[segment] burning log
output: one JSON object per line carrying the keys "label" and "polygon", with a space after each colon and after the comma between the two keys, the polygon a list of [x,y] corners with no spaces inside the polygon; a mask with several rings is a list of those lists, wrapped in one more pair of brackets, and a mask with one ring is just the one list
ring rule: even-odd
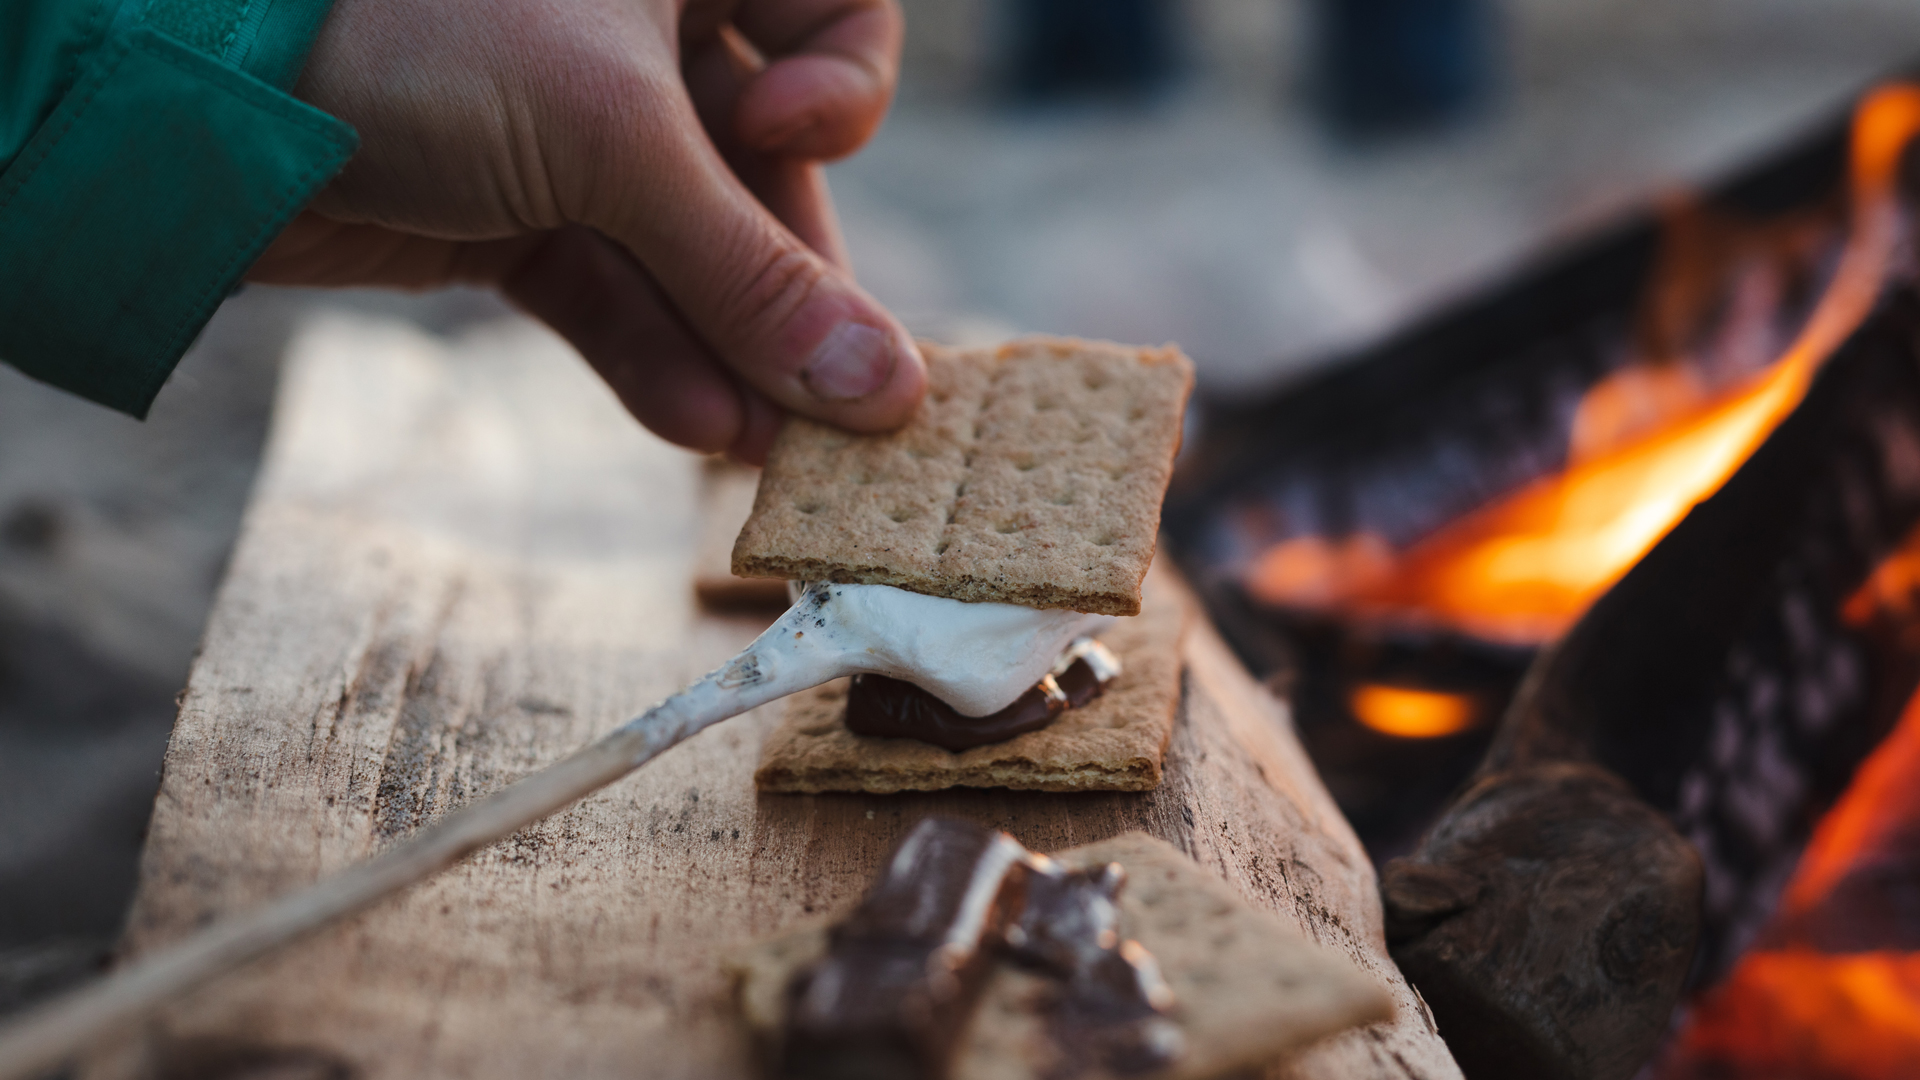
{"label": "burning log", "polygon": [[[1168,525],[1185,567],[1238,651],[1256,671],[1277,673],[1296,706],[1303,742],[1376,858],[1405,852],[1483,755],[1497,719],[1542,643],[1561,632],[1697,500],[1719,485],[1797,397],[1811,364],[1780,365],[1756,386],[1753,378],[1788,348],[1833,273],[1847,238],[1848,124],[1837,124],[1697,199],[1676,200],[1617,228],[1264,405],[1216,408],[1170,499]],[[1444,692],[1466,706],[1459,729],[1438,734],[1379,724],[1362,693],[1371,686]]]}
{"label": "burning log", "polygon": [[1817,816],[1841,792],[1862,756],[1886,733],[1920,671],[1842,615],[1847,601],[1920,517],[1920,307],[1904,289],[1885,302],[1824,370],[1804,404],[1718,494],[1700,505],[1537,663],[1473,783],[1444,814],[1413,857],[1389,864],[1382,878],[1392,954],[1422,991],[1470,1078],[1557,1075],[1594,1080],[1629,1077],[1655,1048],[1697,955],[1700,977],[1721,973],[1771,910]]}

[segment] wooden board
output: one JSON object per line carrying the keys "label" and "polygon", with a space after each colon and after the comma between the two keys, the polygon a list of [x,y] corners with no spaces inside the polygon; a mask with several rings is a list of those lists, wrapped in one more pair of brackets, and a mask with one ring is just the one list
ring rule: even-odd
{"label": "wooden board", "polygon": [[[449,347],[397,326],[337,321],[311,327],[290,358],[266,465],[180,710],[123,950],[135,954],[362,858],[429,819],[596,737],[731,654],[759,625],[698,612],[687,581],[696,557],[696,460],[641,433],[563,345],[529,325],[509,324]],[[1144,828],[1387,982],[1398,1000],[1397,1020],[1332,1039],[1291,1064],[1285,1076],[1457,1078],[1428,1016],[1386,957],[1373,870],[1291,737],[1287,717],[1204,628],[1190,638],[1187,695],[1162,788],[1154,793],[1069,796],[979,790],[896,797],[755,795],[750,775],[778,705],[715,727],[618,784],[359,917],[200,992],[86,1063],[85,1077],[726,1077],[754,1071],[722,974],[724,951],[852,903],[897,835],[929,811],[1001,825],[1038,850],[1054,850]]]}

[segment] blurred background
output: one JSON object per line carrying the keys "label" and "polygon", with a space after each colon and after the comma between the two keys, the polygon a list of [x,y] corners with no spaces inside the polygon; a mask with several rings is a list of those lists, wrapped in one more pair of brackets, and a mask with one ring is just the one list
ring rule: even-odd
{"label": "blurred background", "polygon": [[[830,174],[862,282],[921,333],[958,338],[1038,330],[1143,342],[1178,341],[1198,363],[1204,393],[1238,396],[1281,385],[1664,193],[1706,181],[1833,115],[1868,81],[1920,59],[1920,4],[1901,0],[904,0],[909,25],[900,102],[871,147]],[[494,297],[459,291],[416,297],[254,288],[229,301],[141,424],[0,370],[0,1012],[16,1007],[97,967],[118,931],[173,712],[241,516],[268,423],[281,351],[303,316],[338,305],[405,318],[442,333],[511,315]]]}

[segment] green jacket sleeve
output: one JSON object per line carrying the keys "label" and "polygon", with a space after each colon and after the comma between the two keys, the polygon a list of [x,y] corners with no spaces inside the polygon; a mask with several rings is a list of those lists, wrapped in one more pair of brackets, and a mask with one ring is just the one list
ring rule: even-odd
{"label": "green jacket sleeve", "polygon": [[0,357],[31,376],[142,417],[180,357],[267,244],[345,163],[358,143],[352,128],[288,95],[333,0],[5,0],[0,9]]}

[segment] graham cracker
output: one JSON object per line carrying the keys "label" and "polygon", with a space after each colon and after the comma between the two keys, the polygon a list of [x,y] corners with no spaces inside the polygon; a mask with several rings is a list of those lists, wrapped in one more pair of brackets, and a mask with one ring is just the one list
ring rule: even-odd
{"label": "graham cracker", "polygon": [[929,396],[906,427],[884,435],[857,435],[798,417],[787,420],[770,453],[753,509],[733,548],[732,570],[743,576],[885,584],[942,597],[1126,615],[1139,611],[1141,580],[1153,556],[1161,506],[1180,442],[1184,405],[1192,383],[1192,363],[1174,346],[1140,348],[1066,338],[1028,337],[992,348],[956,349],[923,343],[930,374]]}
{"label": "graham cracker", "polygon": [[732,541],[751,512],[761,472],[718,456],[709,458],[702,464],[698,505],[700,534],[692,577],[693,591],[702,605],[717,612],[782,611],[790,604],[784,578],[742,577],[731,572],[730,557]]}
{"label": "graham cracker", "polygon": [[[1137,832],[1054,855],[1074,870],[1118,861],[1128,875],[1118,900],[1121,936],[1137,940],[1153,955],[1176,1000],[1169,1016],[1181,1029],[1185,1050],[1162,1070],[1128,1075],[1149,1080],[1202,1080],[1281,1061],[1327,1035],[1392,1017],[1392,1001],[1386,990],[1347,959],[1312,942],[1268,912],[1255,909],[1222,882],[1163,841]],[[1046,1030],[1044,978],[998,963],[955,1055],[951,1080],[1040,1080],[1067,1074],[1097,1080],[1109,1076],[1098,1068],[1064,1061]],[[795,973],[825,953],[827,928],[813,926],[755,946],[730,960],[741,1015],[764,1046],[776,1045],[784,1018],[785,991]]]}
{"label": "graham cracker", "polygon": [[964,787],[997,787],[1052,791],[1139,791],[1157,788],[1179,701],[1182,666],[1180,644],[1191,610],[1185,594],[1156,573],[1148,577],[1142,614],[1122,620],[1100,638],[1121,660],[1122,671],[1099,698],[1064,713],[1046,728],[956,753],[918,740],[856,736],[843,724],[849,680],[839,680],[790,697],[784,722],[765,739],[755,780],[761,790],[791,793],[857,791],[880,794]]}

